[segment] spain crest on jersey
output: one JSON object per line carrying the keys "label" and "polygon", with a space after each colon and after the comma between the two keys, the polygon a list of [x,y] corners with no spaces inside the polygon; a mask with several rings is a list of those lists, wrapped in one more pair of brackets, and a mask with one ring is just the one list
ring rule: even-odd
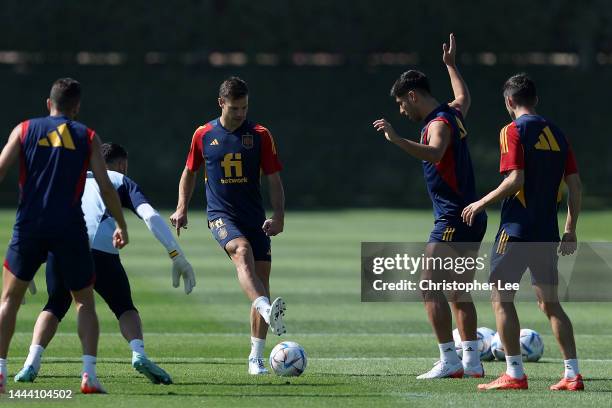
{"label": "spain crest on jersey", "polygon": [[253,135],[249,133],[244,133],[246,134],[242,135],[242,145],[244,148],[249,149],[253,148],[254,143],[253,136]]}

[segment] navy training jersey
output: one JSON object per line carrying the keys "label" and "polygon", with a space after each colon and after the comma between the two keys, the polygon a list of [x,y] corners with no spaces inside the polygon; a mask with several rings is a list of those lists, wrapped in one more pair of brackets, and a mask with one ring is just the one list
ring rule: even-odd
{"label": "navy training jersey", "polygon": [[500,173],[504,174],[515,169],[524,169],[524,183],[520,191],[503,201],[502,206],[500,229],[504,229],[507,235],[534,242],[559,242],[559,234],[557,213],[561,199],[561,184],[565,176],[578,172],[575,156],[567,139],[560,129],[542,116],[525,114],[521,116],[503,128],[500,133]]}
{"label": "navy training jersey", "polygon": [[189,170],[196,172],[204,163],[207,207],[207,216],[209,221],[224,217],[245,226],[261,227],[266,218],[262,201],[260,179],[262,173],[268,175],[282,170],[272,135],[265,127],[246,121],[237,129],[231,132],[222,126],[218,118],[195,130],[186,164]]}
{"label": "navy training jersey", "polygon": [[30,236],[43,237],[63,234],[73,229],[84,230],[85,224],[81,207],[81,199],[84,187],[87,168],[89,164],[91,145],[95,132],[84,125],[62,115],[31,119],[21,123],[21,131],[20,174],[19,178],[20,196],[14,231],[15,236]]}
{"label": "navy training jersey", "polygon": [[[436,121],[443,121],[451,129],[451,139],[441,160],[437,163],[422,161],[425,180],[430,197],[432,201],[435,220],[445,220],[460,219],[463,208],[476,200],[475,184],[472,163],[467,143],[467,133],[461,112],[445,104],[441,104],[428,115],[424,121],[426,123],[421,132],[421,144],[429,144],[428,131],[430,124]],[[483,214],[481,218],[487,216]]]}
{"label": "navy training jersey", "polygon": [[[99,187],[92,172],[88,171],[82,201],[82,206],[91,248],[108,253],[117,254],[120,252],[112,245],[112,236],[115,230],[115,221],[109,213],[102,198]],[[142,204],[148,204],[148,200],[138,185],[133,180],[119,172],[107,170],[108,176],[112,184],[117,191],[122,207],[129,209],[137,215],[136,209]]]}

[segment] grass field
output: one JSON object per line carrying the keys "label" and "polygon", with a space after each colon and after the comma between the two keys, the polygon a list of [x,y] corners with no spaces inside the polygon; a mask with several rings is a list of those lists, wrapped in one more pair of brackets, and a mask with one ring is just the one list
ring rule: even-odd
{"label": "grass field", "polygon": [[[190,227],[179,240],[196,271],[197,286],[191,296],[171,287],[170,260],[142,223],[134,217],[129,218],[131,243],[121,255],[131,280],[134,298],[143,318],[147,353],[174,376],[174,386],[153,385],[130,368],[130,349],[118,332],[116,320],[100,300],[98,306],[102,333],[100,341],[98,373],[109,394],[89,396],[78,395],[80,351],[73,311],[64,321],[57,336],[46,351],[38,379],[31,385],[9,383],[9,389],[73,389],[73,401],[0,400],[0,405],[9,402],[18,407],[37,406],[141,407],[262,406],[496,406],[612,406],[612,305],[587,303],[566,305],[574,324],[582,370],[587,380],[585,393],[554,393],[546,390],[561,377],[563,367],[547,321],[534,304],[523,303],[518,306],[522,325],[541,332],[547,348],[542,362],[525,364],[531,390],[524,392],[477,393],[475,380],[417,381],[414,376],[430,368],[437,357],[437,347],[420,303],[360,303],[360,241],[423,241],[431,228],[431,212],[385,210],[288,213],[285,233],[273,240],[273,294],[282,295],[288,301],[288,334],[283,337],[301,343],[309,355],[308,368],[304,376],[289,380],[274,376],[254,378],[246,374],[246,359],[249,350],[248,321],[249,304],[240,291],[232,265],[210,235],[200,211],[191,212]],[[43,273],[36,276],[39,294],[27,297],[27,304],[22,307],[10,353],[9,372],[11,378],[21,366],[26,355],[35,318],[46,299]],[[595,241],[609,240],[612,212],[593,212],[580,216],[579,239]],[[479,326],[495,327],[490,304],[478,304]],[[0,213],[1,240],[8,243],[14,211]],[[489,380],[505,369],[505,363],[484,363]],[[496,214],[491,214],[487,238],[491,241],[498,222]],[[279,340],[271,336],[266,347],[267,353]]]}

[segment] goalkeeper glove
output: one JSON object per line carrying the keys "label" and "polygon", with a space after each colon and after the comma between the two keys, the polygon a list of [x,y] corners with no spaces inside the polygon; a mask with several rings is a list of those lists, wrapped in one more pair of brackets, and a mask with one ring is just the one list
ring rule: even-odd
{"label": "goalkeeper glove", "polygon": [[169,253],[169,255],[172,260],[173,264],[172,269],[172,284],[175,289],[179,286],[181,275],[183,278],[185,294],[191,293],[192,289],[196,285],[195,280],[193,269],[191,265],[187,260],[183,254],[177,250],[174,250]]}

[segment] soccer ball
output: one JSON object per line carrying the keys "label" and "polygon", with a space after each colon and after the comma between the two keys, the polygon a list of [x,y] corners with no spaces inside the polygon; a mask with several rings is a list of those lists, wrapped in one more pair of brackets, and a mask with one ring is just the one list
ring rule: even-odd
{"label": "soccer ball", "polygon": [[536,362],[542,357],[544,350],[544,344],[542,339],[540,335],[536,331],[529,329],[521,329],[520,334],[520,340],[521,352],[523,361]]}
{"label": "soccer ball", "polygon": [[[521,329],[520,334],[520,343],[522,359],[523,361],[536,362],[542,357],[544,350],[544,344],[540,335],[536,332],[530,329]],[[491,349],[496,359],[501,360],[505,360],[505,353],[504,348],[498,333],[496,333],[492,340]]]}
{"label": "soccer ball", "polygon": [[271,352],[269,360],[270,366],[275,373],[280,376],[300,376],[305,371],[307,364],[307,356],[303,348],[298,343],[290,341],[285,341],[276,345]]}
{"label": "soccer ball", "polygon": [[491,352],[496,359],[501,361],[505,360],[505,354],[504,347],[502,343],[498,332],[496,332],[491,341]]}
{"label": "soccer ball", "polygon": [[495,331],[489,328],[485,327],[481,327],[476,330],[479,336],[479,339],[482,334],[483,348],[481,351],[481,360],[487,361],[491,361],[495,358],[491,350],[492,340],[496,333]]}
{"label": "soccer ball", "polygon": [[[490,360],[494,357],[492,357],[490,345],[491,345],[491,336],[494,332],[492,330],[485,327],[477,329],[478,351],[479,351],[481,360]],[[462,357],[463,350],[462,345],[462,340],[457,328],[453,332],[453,339],[455,343],[456,351],[460,359]]]}

